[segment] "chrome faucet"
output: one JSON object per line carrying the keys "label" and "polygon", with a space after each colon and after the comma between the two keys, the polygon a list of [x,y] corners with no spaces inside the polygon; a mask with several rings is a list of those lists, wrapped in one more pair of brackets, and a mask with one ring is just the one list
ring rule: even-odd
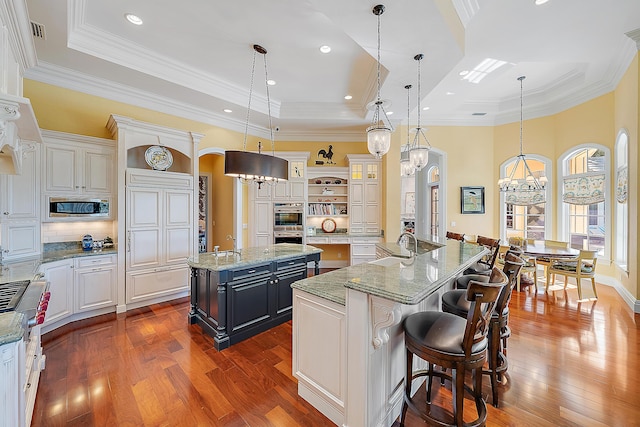
{"label": "chrome faucet", "polygon": [[233,249],[232,253],[235,254],[241,255],[241,254],[237,249],[236,242],[236,238],[235,238],[230,234],[226,236],[226,240],[233,240]]}
{"label": "chrome faucet", "polygon": [[413,239],[414,246],[414,250],[412,252],[411,249],[407,248],[412,256],[417,255],[418,249],[418,244],[417,239],[415,235],[407,231],[406,231],[401,234],[397,240],[397,244],[401,244],[401,242],[405,237]]}

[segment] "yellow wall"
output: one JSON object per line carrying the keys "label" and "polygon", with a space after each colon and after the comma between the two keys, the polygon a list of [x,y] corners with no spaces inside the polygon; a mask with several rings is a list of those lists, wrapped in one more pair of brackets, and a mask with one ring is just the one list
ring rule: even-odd
{"label": "yellow wall", "polygon": [[[626,129],[629,135],[629,158],[628,195],[629,221],[628,274],[615,266],[610,274],[619,280],[628,291],[637,298],[640,297],[640,286],[638,274],[638,265],[640,265],[640,254],[638,250],[638,230],[640,226],[640,219],[638,213],[638,166],[640,162],[640,153],[638,146],[640,115],[639,101],[640,97],[640,69],[638,54],[634,59],[615,91],[614,114],[615,139],[619,129]],[[612,180],[612,192],[616,181]],[[613,219],[615,226],[615,215]],[[614,168],[615,163],[611,163]]]}
{"label": "yellow wall", "polygon": [[[472,234],[498,235],[499,229],[499,196],[496,183],[499,176],[499,164],[519,153],[519,122],[500,126],[486,127],[435,126],[428,129],[427,136],[433,147],[446,152],[448,185],[443,191],[447,197],[447,218],[443,218],[447,229]],[[580,144],[595,143],[609,147],[613,152],[617,131],[623,127],[629,131],[630,161],[629,191],[630,195],[630,242],[637,242],[640,219],[638,212],[637,185],[640,154],[637,145],[640,118],[638,106],[640,73],[637,56],[614,92],[609,93],[557,114],[524,121],[524,152],[541,155],[552,159],[553,178],[557,177],[557,158],[569,148]],[[30,98],[41,128],[86,135],[111,138],[105,126],[110,114],[118,114],[140,120],[204,134],[199,148],[216,147],[226,149],[242,149],[243,134],[203,123],[189,120],[29,80],[24,80],[24,96]],[[383,226],[387,236],[395,237],[399,232],[399,151],[406,133],[400,129],[392,136],[392,151],[383,158]],[[318,151],[333,146],[335,166],[345,166],[345,155],[349,153],[367,153],[363,129],[363,142],[275,142],[276,151],[310,151],[309,165],[314,165]],[[461,186],[484,186],[486,213],[482,215],[461,215],[460,210],[460,190]],[[630,245],[629,277],[622,275],[613,267],[599,264],[598,271],[619,279],[635,297],[639,296],[637,269],[640,258],[636,245]],[[557,235],[557,203],[554,203],[552,212],[554,228],[552,238]],[[247,150],[256,150],[258,138],[249,136]],[[245,190],[243,224],[248,222]],[[558,200],[557,187],[553,186],[553,200]],[[246,230],[243,239],[246,247],[247,237]],[[451,221],[457,222],[455,227],[450,227]]]}
{"label": "yellow wall", "polygon": [[323,250],[321,257],[322,261],[344,261],[348,264],[350,260],[350,245],[344,244],[333,244],[327,245],[317,244],[313,244],[314,247],[317,247]]}

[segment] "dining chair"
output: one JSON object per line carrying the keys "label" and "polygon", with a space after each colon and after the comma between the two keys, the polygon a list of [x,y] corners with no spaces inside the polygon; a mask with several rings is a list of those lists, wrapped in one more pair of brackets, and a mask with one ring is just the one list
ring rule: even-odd
{"label": "dining chair", "polygon": [[[506,248],[503,260],[499,265],[504,265],[504,260],[510,253],[516,255],[521,258],[524,263],[517,278],[516,285],[516,290],[519,292],[521,289],[521,274],[530,274],[533,276],[532,279],[536,294],[537,292],[537,280],[538,282],[537,273],[537,267],[536,258],[524,255],[523,250],[520,246],[511,245]],[[500,250],[504,250],[502,245]]]}
{"label": "dining chair", "polygon": [[[543,277],[546,277],[547,270],[550,264],[550,257],[536,257],[536,264],[543,267]],[[569,242],[560,241],[552,240],[544,240],[544,245],[548,247],[567,248],[569,247]]]}
{"label": "dining chair", "polygon": [[597,251],[593,250],[580,250],[578,257],[570,260],[565,259],[551,258],[550,263],[547,269],[546,277],[547,283],[546,282],[545,292],[548,291],[549,284],[555,283],[555,276],[560,275],[564,276],[564,290],[567,287],[568,277],[576,278],[578,295],[579,299],[582,299],[581,279],[590,279],[595,297],[597,299],[597,294],[595,282],[595,274],[597,259]]}
{"label": "dining chair", "polygon": [[[401,413],[400,426],[404,426],[408,407],[431,425],[446,426],[460,426],[467,425],[482,426],[486,424],[487,410],[482,394],[482,369],[487,359],[488,337],[491,317],[497,302],[498,296],[507,283],[507,276],[497,268],[493,268],[494,281],[490,283],[470,282],[468,288],[464,293],[470,304],[466,319],[450,313],[435,311],[423,311],[409,315],[403,322],[405,340],[406,368],[404,399]],[[453,421],[446,421],[437,417],[444,411],[431,398],[432,394],[433,376],[451,381]],[[417,403],[411,396],[413,380],[423,376],[427,377],[426,386],[426,402]],[[475,403],[478,418],[471,422],[463,422],[464,397],[467,391]],[[414,355],[427,362],[427,369],[413,370],[413,361]],[[466,372],[471,372],[472,386],[465,384]],[[435,365],[452,372],[435,370]]]}

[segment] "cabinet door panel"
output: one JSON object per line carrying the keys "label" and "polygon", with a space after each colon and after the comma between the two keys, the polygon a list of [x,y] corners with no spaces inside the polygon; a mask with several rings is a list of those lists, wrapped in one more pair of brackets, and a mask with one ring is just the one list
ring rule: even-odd
{"label": "cabinet door panel", "polygon": [[126,278],[127,286],[126,290],[127,294],[126,301],[130,303],[175,293],[179,291],[185,291],[189,289],[190,279],[190,269],[187,267],[162,269],[162,271],[150,270],[137,271],[127,273]]}
{"label": "cabinet door panel", "polygon": [[365,186],[365,196],[367,203],[374,203],[377,205],[379,202],[379,193],[380,195],[379,186],[379,182],[367,182]]}
{"label": "cabinet door panel", "polygon": [[160,252],[161,254],[160,231],[157,229],[149,230],[133,230],[129,232],[130,245],[128,258],[129,262],[128,268],[159,266],[161,261]]}
{"label": "cabinet door panel", "polygon": [[301,269],[284,272],[277,272],[277,280],[274,284],[276,296],[276,315],[291,311],[292,305],[292,291],[291,284],[296,281],[304,279],[306,276],[306,265]]}
{"label": "cabinet door panel", "polygon": [[305,186],[306,186],[305,182],[295,181],[291,181],[289,182],[290,186],[290,195],[292,199],[300,200],[304,200],[305,198]]}
{"label": "cabinet door panel", "polygon": [[360,204],[364,203],[364,184],[360,183],[352,183],[350,189],[350,203],[355,204]]}
{"label": "cabinet door panel", "polygon": [[274,187],[274,198],[281,199],[285,199],[289,197],[289,182],[278,182]]}
{"label": "cabinet door panel", "polygon": [[92,310],[116,305],[115,296],[115,283],[116,269],[114,265],[113,267],[104,267],[88,270],[77,270],[75,275],[76,303],[75,307],[77,312]]}
{"label": "cabinet door panel", "polygon": [[45,279],[49,282],[49,290],[51,295],[45,317],[45,321],[43,325],[47,325],[68,316],[72,314],[73,310],[73,276],[72,261],[62,261],[43,265],[41,270],[44,274]]}
{"label": "cabinet door panel", "polygon": [[230,331],[234,332],[260,322],[269,318],[269,284],[270,276],[262,276],[240,284],[229,283],[229,293],[228,297],[230,302],[229,313],[231,320],[229,324]]}
{"label": "cabinet door panel", "polygon": [[77,156],[77,151],[71,147],[45,147],[46,171],[46,190],[52,192],[75,192],[79,187],[76,174],[76,166],[78,161]]}
{"label": "cabinet door panel", "polygon": [[188,258],[191,252],[192,242],[192,229],[188,227],[183,228],[175,228],[167,229],[165,233],[165,243],[166,247],[165,254],[165,262],[169,263],[174,262],[185,262],[186,258]]}
{"label": "cabinet door panel", "polygon": [[37,219],[39,215],[39,207],[40,187],[39,183],[40,177],[39,152],[37,147],[35,150],[26,152],[23,156],[23,170],[21,175],[4,175],[0,176],[0,182],[6,180],[3,184],[0,199],[2,203],[2,216],[1,220],[10,219]]}
{"label": "cabinet door panel", "polygon": [[12,259],[18,257],[23,257],[40,253],[40,225],[32,220],[31,222],[10,222],[3,224],[0,230],[2,234],[3,250],[8,251],[2,256],[8,259]]}
{"label": "cabinet door panel", "polygon": [[166,226],[190,226],[193,218],[192,211],[193,206],[192,205],[191,192],[179,191],[167,191],[165,196],[166,198]]}
{"label": "cabinet door panel", "polygon": [[161,222],[160,200],[160,193],[158,190],[138,189],[131,189],[130,193],[128,210],[129,214],[128,217],[129,221],[128,228],[149,227],[159,227]]}
{"label": "cabinet door panel", "polygon": [[84,158],[84,177],[83,190],[88,193],[110,193],[112,189],[112,183],[113,177],[112,173],[113,167],[113,157],[110,153],[86,151]]}
{"label": "cabinet door panel", "polygon": [[255,233],[260,234],[269,234],[272,232],[273,224],[273,206],[271,202],[255,202],[255,211],[256,215],[255,220]]}

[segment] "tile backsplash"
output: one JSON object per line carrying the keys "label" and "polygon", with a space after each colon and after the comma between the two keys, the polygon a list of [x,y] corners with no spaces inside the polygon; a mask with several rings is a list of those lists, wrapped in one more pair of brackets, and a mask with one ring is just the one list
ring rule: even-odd
{"label": "tile backsplash", "polygon": [[79,221],[77,222],[64,222],[42,223],[42,243],[67,242],[81,241],[84,234],[90,234],[96,240],[101,240],[108,236],[115,240],[116,236],[115,221]]}

